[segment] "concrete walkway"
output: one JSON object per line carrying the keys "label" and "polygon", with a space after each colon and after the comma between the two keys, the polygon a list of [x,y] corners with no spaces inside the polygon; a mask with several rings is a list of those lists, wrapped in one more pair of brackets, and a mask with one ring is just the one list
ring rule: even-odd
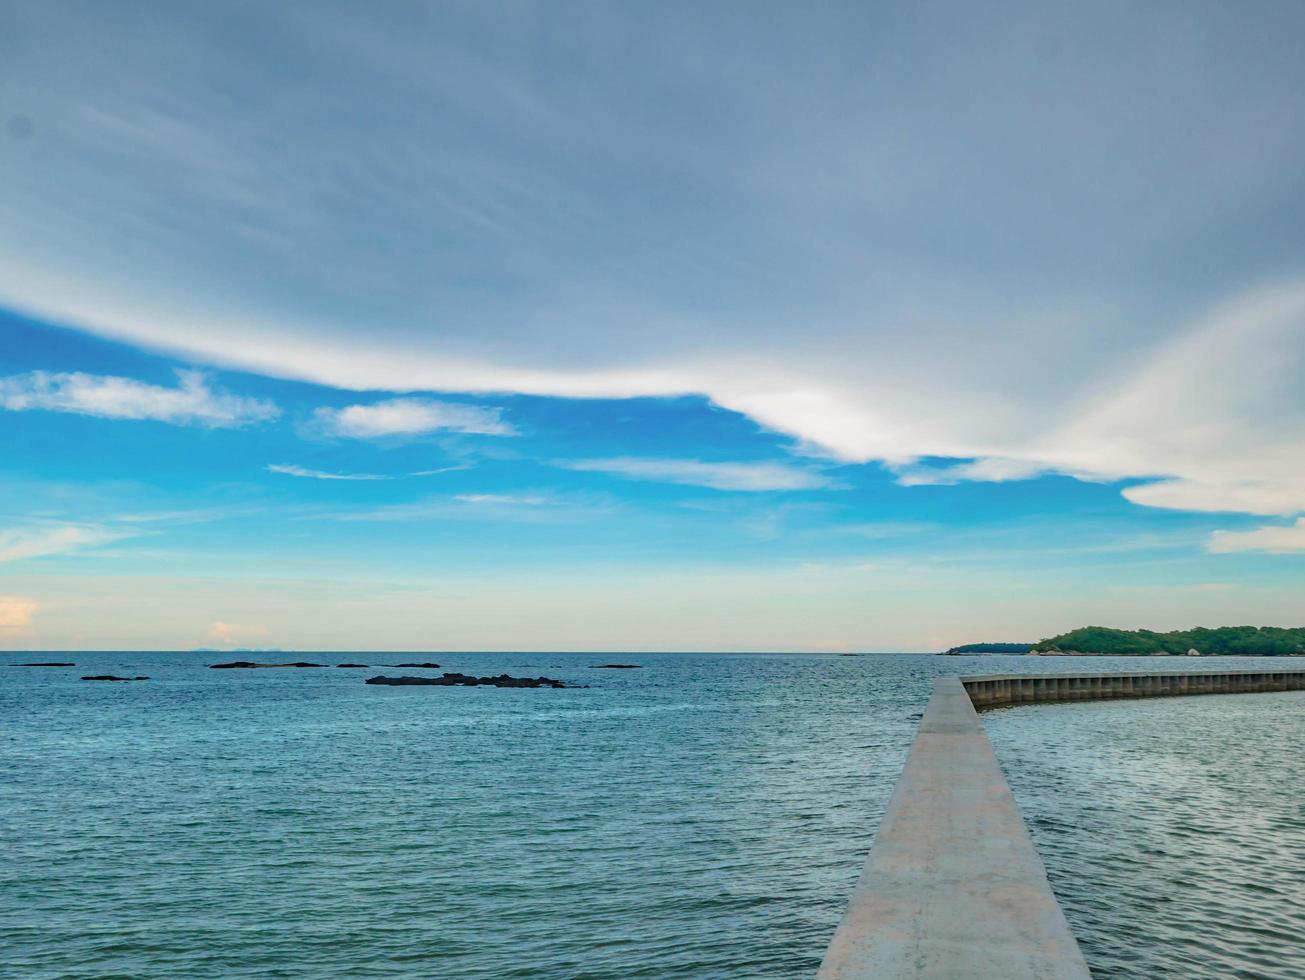
{"label": "concrete walkway", "polygon": [[828,949],[818,976],[827,980],[895,980],[899,978],[930,978],[934,980],[1081,980],[1089,977],[1086,964],[1048,883],[1044,869],[964,686],[955,677],[938,680],[850,905]]}
{"label": "concrete walkway", "polygon": [[848,909],[826,953],[818,977],[827,980],[1051,980],[1090,977],[1086,964],[1048,883],[1043,866],[980,723],[976,709],[1040,702],[1295,690],[1305,689],[1305,669],[1275,669],[1233,672],[1211,669],[1195,671],[1071,674],[1005,675],[938,679]]}

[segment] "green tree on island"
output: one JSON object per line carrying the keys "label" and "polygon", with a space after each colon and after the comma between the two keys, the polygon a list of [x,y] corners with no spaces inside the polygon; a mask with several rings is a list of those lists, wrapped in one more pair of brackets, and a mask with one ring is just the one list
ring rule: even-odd
{"label": "green tree on island", "polygon": [[1160,633],[1147,630],[1125,630],[1096,626],[1088,626],[1042,640],[1032,646],[1032,652],[1076,652],[1106,655],[1145,656],[1163,653],[1183,655],[1194,649],[1204,655],[1255,656],[1276,656],[1305,655],[1305,628],[1238,626],[1184,630]]}

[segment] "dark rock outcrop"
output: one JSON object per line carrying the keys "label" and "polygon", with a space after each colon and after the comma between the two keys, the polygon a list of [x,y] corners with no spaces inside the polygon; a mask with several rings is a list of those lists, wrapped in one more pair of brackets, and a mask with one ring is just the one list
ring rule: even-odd
{"label": "dark rock outcrop", "polygon": [[621,664],[611,663],[613,664],[591,665],[591,669],[641,669],[643,665],[631,664]]}
{"label": "dark rock outcrop", "polygon": [[347,663],[342,663],[340,664],[336,664],[337,668],[366,668],[370,665],[363,664]]}
{"label": "dark rock outcrop", "polygon": [[40,662],[38,663],[27,663],[11,664],[8,666],[27,667],[67,667],[76,666],[76,664],[71,662]]}
{"label": "dark rock outcrop", "polygon": [[142,681],[150,679],[148,676],[122,677],[111,675],[90,675],[80,678],[84,681]]}
{"label": "dark rock outcrop", "polygon": [[323,667],[323,664],[304,662],[280,663],[263,663],[244,661],[235,661],[227,663],[222,663],[210,665],[210,669],[244,669],[267,668],[294,668]]}
{"label": "dark rock outcrop", "polygon": [[402,663],[387,665],[384,666],[399,668],[419,668],[434,669],[442,667],[439,663],[425,662],[423,663]]}
{"label": "dark rock outcrop", "polygon": [[394,677],[378,676],[367,679],[365,683],[371,685],[400,686],[484,686],[522,688],[564,688],[569,686],[562,681],[545,677],[531,678],[512,677],[506,674],[490,677],[479,677],[457,673],[444,673],[439,678],[419,677]]}

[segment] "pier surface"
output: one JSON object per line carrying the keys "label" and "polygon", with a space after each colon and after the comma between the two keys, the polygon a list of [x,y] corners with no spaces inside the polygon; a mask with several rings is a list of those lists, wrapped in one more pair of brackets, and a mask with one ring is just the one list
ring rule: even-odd
{"label": "pier surface", "polygon": [[1040,702],[1292,690],[1305,690],[1305,669],[1292,670],[1010,675],[938,679],[848,909],[828,948],[817,977],[823,980],[1082,980],[1091,974],[1049,885],[1043,865],[981,725],[976,709]]}

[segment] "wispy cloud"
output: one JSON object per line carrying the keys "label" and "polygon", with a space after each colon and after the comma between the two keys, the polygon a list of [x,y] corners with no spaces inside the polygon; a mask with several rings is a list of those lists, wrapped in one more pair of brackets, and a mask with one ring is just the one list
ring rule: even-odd
{"label": "wispy cloud", "polygon": [[141,531],[129,528],[114,528],[97,525],[77,524],[55,524],[5,530],[0,530],[0,562],[15,561],[85,549],[140,535]]}
{"label": "wispy cloud", "polygon": [[423,477],[439,475],[445,473],[471,469],[472,467],[467,463],[462,465],[453,465],[427,470],[416,471],[408,475],[414,477]]}
{"label": "wispy cloud", "polygon": [[633,479],[704,487],[721,490],[750,492],[825,489],[837,488],[838,484],[823,473],[777,463],[753,462],[709,462],[686,459],[616,457],[604,459],[558,460],[553,465],[570,470],[597,472]]}
{"label": "wispy cloud", "polygon": [[377,474],[357,474],[335,473],[306,468],[291,464],[269,464],[266,468],[269,472],[304,478],[323,480],[363,481],[378,481],[394,479],[390,476]]}
{"label": "wispy cloud", "polygon": [[925,522],[905,521],[873,521],[830,525],[827,530],[832,533],[870,539],[881,539],[892,538],[935,530],[938,525]]}
{"label": "wispy cloud", "polygon": [[526,506],[533,507],[546,506],[555,502],[554,498],[538,495],[496,494],[487,493],[463,494],[455,495],[454,499],[463,503],[486,506]]}
{"label": "wispy cloud", "polygon": [[34,615],[39,608],[39,604],[32,599],[16,596],[0,596],[0,629],[21,629],[29,626]]}
{"label": "wispy cloud", "polygon": [[112,521],[129,524],[197,524],[260,513],[265,509],[257,506],[223,506],[215,507],[121,513],[113,516]]}
{"label": "wispy cloud", "polygon": [[281,412],[272,402],[233,395],[212,389],[200,371],[178,371],[179,387],[169,388],[118,376],[37,371],[0,378],[0,407],[11,411],[48,410],[115,419],[150,420],[182,425],[196,424],[214,428],[228,428],[276,418]]}
{"label": "wispy cloud", "polygon": [[897,468],[897,482],[903,486],[952,485],[968,481],[983,482],[1004,482],[1027,479],[1046,472],[1046,466],[1037,462],[999,457],[984,457],[972,461],[944,467],[928,466],[906,466]]}
{"label": "wispy cloud", "polygon": [[1247,531],[1234,531],[1220,530],[1212,533],[1207,546],[1209,551],[1216,553],[1248,552],[1253,551],[1276,553],[1305,552],[1305,516],[1288,525],[1270,525]]}
{"label": "wispy cloud", "polygon": [[345,521],[386,522],[458,520],[514,521],[535,523],[586,519],[612,510],[614,505],[610,499],[602,495],[535,493],[490,493],[486,492],[429,497],[406,503],[385,505],[369,509],[321,515],[316,518]]}
{"label": "wispy cloud", "polygon": [[364,439],[398,435],[415,435],[438,431],[499,436],[516,435],[516,429],[502,418],[502,409],[418,398],[399,398],[367,405],[354,405],[339,409],[321,408],[314,413],[316,422],[328,433],[344,437]]}

